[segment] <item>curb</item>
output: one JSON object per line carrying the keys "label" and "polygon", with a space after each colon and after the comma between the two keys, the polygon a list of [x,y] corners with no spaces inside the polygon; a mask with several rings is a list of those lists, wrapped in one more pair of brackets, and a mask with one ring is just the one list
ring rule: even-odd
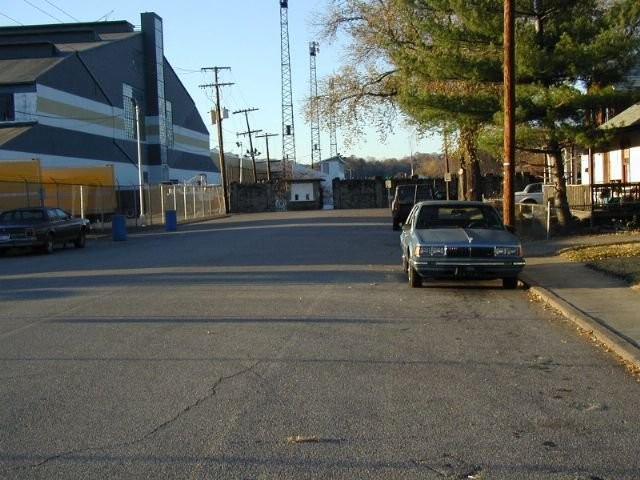
{"label": "curb", "polygon": [[[165,230],[165,224],[157,223],[159,224],[154,224],[143,226],[136,225],[136,226],[127,227],[127,233],[134,234],[142,232]],[[231,217],[231,214],[221,214],[210,217],[193,219],[177,223],[177,229],[181,226],[205,222],[208,221]],[[91,231],[87,236],[87,238],[97,239],[108,238],[112,237],[112,227],[105,228],[101,228],[99,233],[94,233],[93,227]]]}
{"label": "curb", "polygon": [[637,368],[640,368],[640,349],[635,345],[629,341],[621,334],[612,329],[607,325],[580,310],[551,291],[538,285],[533,281],[528,280],[526,275],[522,275],[520,280],[530,292],[539,297],[548,305],[559,312],[566,318],[593,336],[596,340],[604,345],[623,360],[632,364]]}

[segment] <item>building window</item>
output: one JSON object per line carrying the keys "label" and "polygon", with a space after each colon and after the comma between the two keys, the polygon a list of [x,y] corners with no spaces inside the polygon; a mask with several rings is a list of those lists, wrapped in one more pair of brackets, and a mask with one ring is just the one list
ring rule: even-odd
{"label": "building window", "polygon": [[15,116],[14,97],[12,93],[0,93],[0,121],[15,121]]}
{"label": "building window", "polygon": [[137,139],[137,132],[135,108],[136,104],[140,106],[140,123],[141,139],[145,139],[145,118],[143,106],[144,106],[143,97],[142,93],[137,89],[127,84],[123,84],[123,99],[124,121],[124,132],[125,138],[133,140]]}
{"label": "building window", "polygon": [[175,143],[174,138],[173,122],[172,105],[170,101],[166,101],[166,118],[167,140],[167,146],[171,148],[174,147]]}

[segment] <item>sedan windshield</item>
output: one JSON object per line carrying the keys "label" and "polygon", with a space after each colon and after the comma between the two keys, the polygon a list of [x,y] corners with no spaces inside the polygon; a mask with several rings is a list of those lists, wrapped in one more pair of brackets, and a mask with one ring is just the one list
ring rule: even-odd
{"label": "sedan windshield", "polygon": [[423,205],[419,212],[416,223],[416,229],[441,228],[469,228],[504,229],[502,222],[495,209],[489,206],[463,206],[457,205],[453,206],[449,205],[445,206],[441,205]]}

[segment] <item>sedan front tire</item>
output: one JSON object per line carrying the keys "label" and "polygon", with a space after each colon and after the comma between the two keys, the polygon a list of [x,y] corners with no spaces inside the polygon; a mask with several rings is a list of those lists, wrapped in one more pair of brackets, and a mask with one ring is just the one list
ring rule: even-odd
{"label": "sedan front tire", "polygon": [[408,269],[408,284],[410,288],[418,288],[422,287],[422,278],[413,267],[409,264]]}

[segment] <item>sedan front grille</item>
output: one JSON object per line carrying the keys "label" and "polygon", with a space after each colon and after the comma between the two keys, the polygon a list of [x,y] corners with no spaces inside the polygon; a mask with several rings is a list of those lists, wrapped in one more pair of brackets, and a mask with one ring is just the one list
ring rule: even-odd
{"label": "sedan front grille", "polygon": [[478,258],[482,258],[493,257],[494,255],[494,248],[492,247],[472,247],[471,250],[471,257]]}
{"label": "sedan front grille", "polygon": [[470,257],[470,247],[447,247],[446,250],[446,256],[448,257],[463,258]]}
{"label": "sedan front grille", "polygon": [[454,258],[483,258],[494,257],[494,249],[491,247],[446,247],[446,256]]}

